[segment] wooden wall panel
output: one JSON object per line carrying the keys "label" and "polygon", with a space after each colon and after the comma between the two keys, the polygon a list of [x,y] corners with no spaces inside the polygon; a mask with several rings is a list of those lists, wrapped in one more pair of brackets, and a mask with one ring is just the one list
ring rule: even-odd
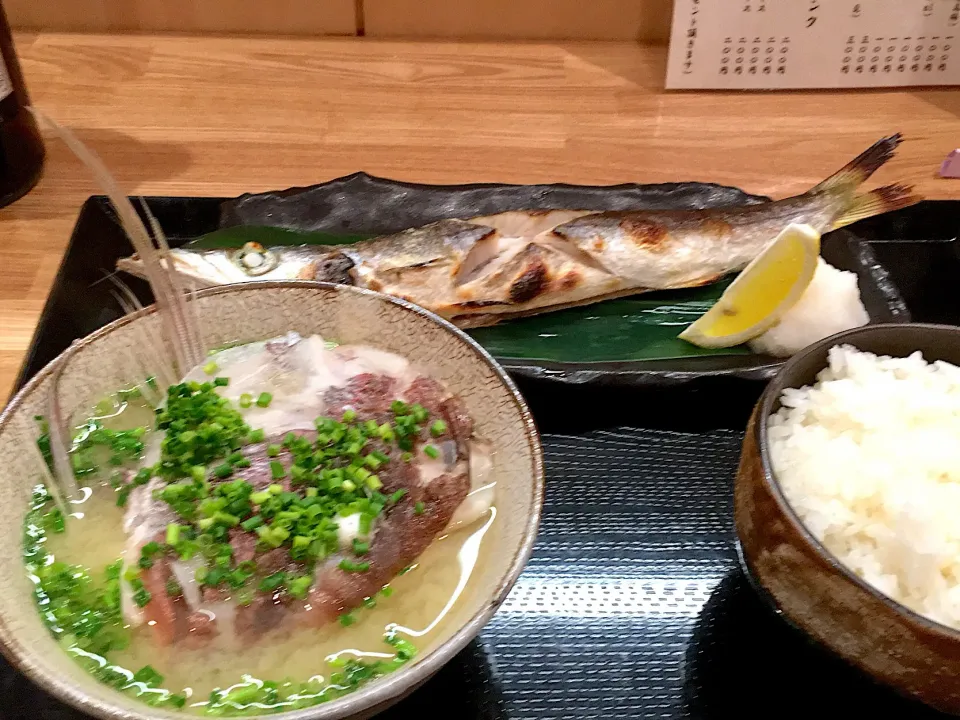
{"label": "wooden wall panel", "polygon": [[354,35],[356,31],[355,0],[4,0],[4,7],[12,26],[20,30],[156,32],[264,33],[308,35]]}
{"label": "wooden wall panel", "polygon": [[674,0],[364,0],[365,29],[368,36],[393,37],[443,37],[489,39],[561,39],[636,40],[653,43],[667,42]]}

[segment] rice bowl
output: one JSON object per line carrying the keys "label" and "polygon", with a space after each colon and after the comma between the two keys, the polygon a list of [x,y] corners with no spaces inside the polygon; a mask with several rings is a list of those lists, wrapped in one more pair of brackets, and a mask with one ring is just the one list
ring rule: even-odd
{"label": "rice bowl", "polygon": [[780,409],[769,420],[769,441],[774,472],[790,504],[807,527],[840,561],[879,591],[919,613],[951,627],[960,628],[960,527],[955,520],[960,512],[960,367],[944,362],[927,363],[919,351],[906,358],[879,357],[848,346],[835,346],[829,350],[829,365],[818,376],[816,385],[783,390]]}
{"label": "rice bowl", "polygon": [[[790,502],[789,477],[784,484],[776,471],[775,428],[785,390],[813,386],[830,362],[830,348],[844,344],[875,355],[897,357],[901,363],[918,351],[929,361],[960,365],[960,327],[907,323],[868,326],[841,333],[810,346],[792,358],[766,388],[751,417],[744,440],[734,495],[734,515],[740,564],[751,584],[781,619],[876,680],[897,691],[946,712],[960,713],[960,631],[898,601],[863,578],[809,528],[801,515],[809,511]],[[848,465],[833,474],[838,486],[847,486],[851,476],[862,475],[859,465]]]}

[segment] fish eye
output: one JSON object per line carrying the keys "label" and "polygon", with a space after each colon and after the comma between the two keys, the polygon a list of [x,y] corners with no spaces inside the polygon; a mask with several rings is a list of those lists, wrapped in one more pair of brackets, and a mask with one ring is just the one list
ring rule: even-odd
{"label": "fish eye", "polygon": [[277,267],[279,259],[274,251],[266,249],[258,243],[247,243],[240,249],[234,252],[232,262],[246,274],[252,276],[259,276],[269,272]]}

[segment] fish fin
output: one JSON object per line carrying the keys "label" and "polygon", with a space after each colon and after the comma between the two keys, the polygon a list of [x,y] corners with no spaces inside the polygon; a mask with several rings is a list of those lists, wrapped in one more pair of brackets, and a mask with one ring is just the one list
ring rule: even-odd
{"label": "fish fin", "polygon": [[921,201],[922,197],[914,193],[913,187],[900,184],[896,184],[878,188],[855,198],[845,212],[834,221],[833,230],[870,217],[907,207]]}
{"label": "fish fin", "polygon": [[814,194],[829,191],[851,191],[864,182],[879,168],[893,157],[897,148],[902,141],[902,135],[898,133],[877,142],[841,169],[811,189],[808,194]]}
{"label": "fish fin", "polygon": [[115,266],[118,271],[122,271],[139,278],[146,279],[146,273],[143,262],[138,255],[134,255],[124,258],[118,259]]}

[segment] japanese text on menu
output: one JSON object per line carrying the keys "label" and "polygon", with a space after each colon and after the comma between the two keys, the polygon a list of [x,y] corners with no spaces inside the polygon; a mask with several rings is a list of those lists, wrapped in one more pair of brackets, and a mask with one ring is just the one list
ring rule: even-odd
{"label": "japanese text on menu", "polygon": [[955,50],[960,33],[960,0],[721,0],[676,0],[668,66],[667,87],[675,89],[767,89],[868,87],[960,84],[960,51]]}

